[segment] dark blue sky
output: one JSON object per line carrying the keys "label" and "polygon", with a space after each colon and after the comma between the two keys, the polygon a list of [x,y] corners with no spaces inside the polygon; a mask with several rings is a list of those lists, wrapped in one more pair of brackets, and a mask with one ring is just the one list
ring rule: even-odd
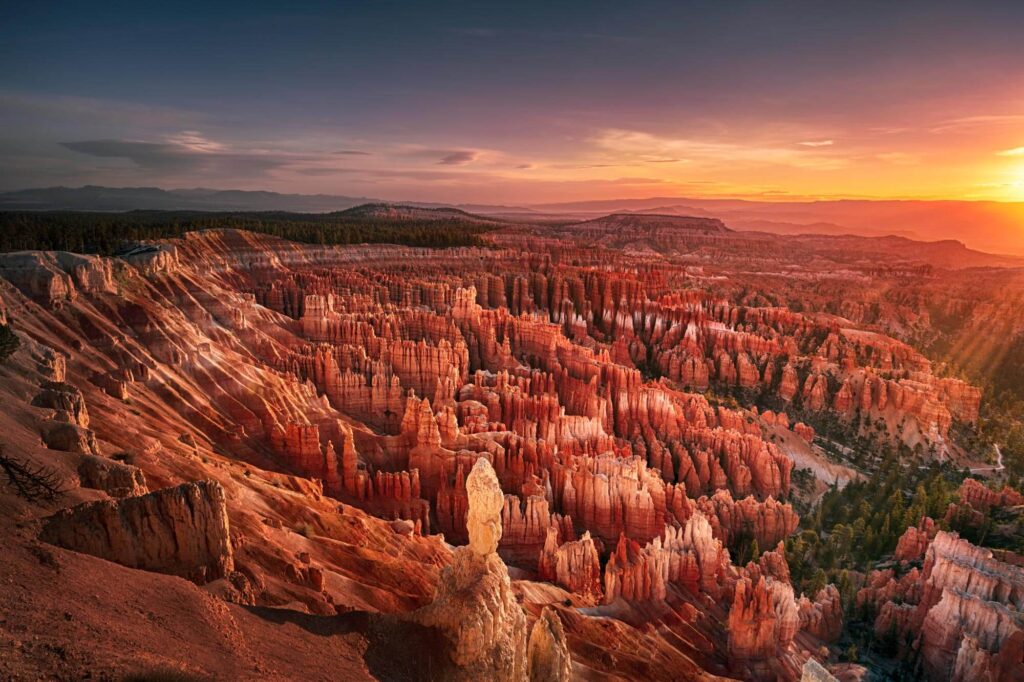
{"label": "dark blue sky", "polygon": [[[83,183],[237,187],[470,200],[523,200],[617,193],[727,193],[970,195],[1013,191],[1015,155],[999,155],[1024,145],[1024,3],[763,3],[719,2],[441,3],[352,2],[344,3],[240,4],[172,3],[36,4],[4,3],[0,17],[0,188]],[[898,187],[871,189],[871,177]],[[927,176],[911,183],[907,167]],[[937,155],[948,160],[940,173],[934,166]]]}

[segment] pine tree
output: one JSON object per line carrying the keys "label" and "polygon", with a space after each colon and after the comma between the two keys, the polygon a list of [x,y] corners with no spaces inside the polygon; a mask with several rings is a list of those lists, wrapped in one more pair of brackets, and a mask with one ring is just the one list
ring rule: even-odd
{"label": "pine tree", "polygon": [[760,558],[761,554],[758,543],[756,538],[752,538],[749,547],[749,551],[750,561],[756,561]]}
{"label": "pine tree", "polygon": [[888,550],[893,540],[891,526],[891,514],[886,514],[879,532],[879,545],[881,549]]}
{"label": "pine tree", "polygon": [[806,586],[805,594],[812,598],[817,595],[820,590],[824,588],[827,583],[827,576],[825,572],[822,568],[817,568],[812,574]]}
{"label": "pine tree", "polygon": [[864,560],[874,556],[877,549],[877,542],[876,537],[872,529],[870,527],[865,530],[863,540],[859,545],[859,559]]}
{"label": "pine tree", "polygon": [[927,510],[928,515],[934,517],[940,516],[944,511],[948,504],[949,494],[948,486],[944,477],[938,474],[932,482],[928,491]]}

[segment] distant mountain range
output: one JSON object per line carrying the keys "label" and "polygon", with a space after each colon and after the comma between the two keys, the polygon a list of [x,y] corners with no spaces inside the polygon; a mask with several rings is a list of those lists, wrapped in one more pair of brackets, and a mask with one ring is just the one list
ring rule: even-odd
{"label": "distant mountain range", "polygon": [[[407,206],[421,208],[454,208],[498,219],[525,222],[584,220],[615,213],[635,213],[718,218],[734,230],[768,232],[778,234],[810,234],[876,236],[896,235],[922,241],[959,240],[971,248],[994,253],[1024,255],[1024,203],[912,200],[753,201],[733,199],[657,197],[645,199],[621,199],[510,206],[400,202]],[[372,198],[322,194],[310,195],[238,190],[193,189],[167,190],[153,187],[117,188],[89,186],[76,188],[54,187],[0,193],[0,210],[45,210],[124,211],[137,209],[215,211],[283,211],[317,213],[339,211],[366,204],[379,206],[393,203]]]}
{"label": "distant mountain range", "polygon": [[875,237],[893,235],[924,241],[958,240],[975,250],[1024,256],[1024,203],[945,200],[876,200],[784,201],[751,201],[743,200],[658,197],[638,200],[608,200],[537,205],[529,207],[536,214],[572,214],[581,219],[616,212],[653,213],[718,218],[732,229],[780,234],[806,234],[851,235]]}
{"label": "distant mountain range", "polygon": [[0,210],[35,210],[124,211],[141,209],[154,210],[327,212],[343,210],[373,201],[367,198],[325,195],[303,195],[258,191],[199,189],[183,189],[169,190],[153,187],[115,188],[95,186],[86,186],[77,188],[59,187],[32,189],[0,193]]}
{"label": "distant mountain range", "polygon": [[[73,187],[54,187],[0,192],[0,210],[53,210],[118,212],[135,210],[212,211],[239,212],[278,211],[305,213],[324,213],[340,211],[359,206],[376,206],[401,205],[422,208],[455,208],[452,204],[421,202],[390,202],[375,198],[317,194],[313,195],[276,193],[267,191],[223,190],[201,188],[168,190],[155,187],[132,187],[118,188],[95,186]],[[477,213],[495,214],[502,212],[529,212],[528,208],[467,204],[456,207]]]}

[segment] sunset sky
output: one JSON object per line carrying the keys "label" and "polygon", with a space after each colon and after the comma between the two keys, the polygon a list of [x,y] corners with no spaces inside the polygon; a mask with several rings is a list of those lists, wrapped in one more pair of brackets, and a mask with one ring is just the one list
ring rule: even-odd
{"label": "sunset sky", "polygon": [[832,197],[946,198],[1024,201],[1024,3],[880,2],[833,3],[595,2],[399,3],[386,2],[294,3],[286,9],[250,2],[213,9],[204,4],[2,3],[0,21],[0,189],[83,185],[239,188],[457,202],[517,203],[642,196],[721,196],[772,199]]}

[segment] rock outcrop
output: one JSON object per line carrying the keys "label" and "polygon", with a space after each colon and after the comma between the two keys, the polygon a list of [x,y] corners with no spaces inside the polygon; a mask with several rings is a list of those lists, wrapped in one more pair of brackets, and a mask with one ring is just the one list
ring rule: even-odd
{"label": "rock outcrop", "polygon": [[792,586],[763,576],[754,582],[744,577],[737,582],[728,619],[729,653],[732,658],[739,661],[768,659],[777,655],[789,646],[800,627],[801,621],[798,608],[793,596]]}
{"label": "rock outcrop", "polygon": [[1024,660],[1024,568],[998,560],[990,550],[975,546],[953,533],[939,531],[926,550],[923,571],[912,570],[897,581],[890,572],[874,572],[869,579],[869,585],[858,593],[857,602],[874,604],[878,610],[875,625],[876,634],[881,638],[893,633],[905,640],[911,640],[915,649],[919,651],[926,674],[936,680],[992,680],[1013,679]]}
{"label": "rock outcrop", "polygon": [[825,668],[814,659],[808,659],[801,671],[800,682],[839,682],[838,678],[834,676]]}
{"label": "rock outcrop", "polygon": [[545,607],[531,629],[527,652],[528,659],[527,664],[528,679],[532,682],[568,682],[572,674],[572,663],[562,623],[556,612],[551,607]]}
{"label": "rock outcrop", "polygon": [[48,448],[73,453],[100,455],[100,449],[93,431],[71,422],[59,421],[60,413],[58,413],[58,419],[47,420],[41,424],[40,429],[42,440]]}
{"label": "rock outcrop", "polygon": [[106,458],[89,455],[84,455],[79,463],[78,470],[79,478],[83,487],[98,489],[106,492],[113,497],[130,497],[146,494],[148,490],[144,474],[139,468],[134,466]]}
{"label": "rock outcrop", "polygon": [[735,501],[728,490],[718,490],[711,497],[703,496],[696,500],[686,499],[683,491],[678,487],[667,490],[667,504],[670,511],[680,523],[684,523],[696,510],[700,510],[711,524],[715,537],[720,539],[724,544],[731,545],[739,538],[754,538],[761,547],[773,546],[793,533],[799,522],[798,516],[790,504],[778,502],[770,496],[765,501],[759,501],[751,495]]}
{"label": "rock outcrop", "polygon": [[628,601],[665,600],[669,584],[674,584],[694,594],[702,593],[717,599],[721,594],[731,567],[728,552],[713,535],[710,524],[698,511],[683,528],[666,527],[664,534],[642,547],[636,542],[622,535],[605,568],[605,602],[611,602],[620,597]]}
{"label": "rock outcrop", "polygon": [[939,530],[932,519],[928,517],[923,517],[917,527],[910,525],[899,539],[894,554],[894,560],[903,562],[916,561],[923,559],[925,552]]}
{"label": "rock outcrop", "polygon": [[33,399],[31,404],[35,406],[53,409],[58,413],[57,420],[71,423],[79,427],[85,428],[89,427],[89,416],[83,395],[78,388],[60,381],[45,381],[42,385],[42,390]]}
{"label": "rock outcrop", "polygon": [[982,511],[986,511],[994,507],[1002,508],[1012,506],[1024,505],[1024,494],[1008,486],[1004,486],[1001,491],[990,490],[974,478],[967,478],[962,482],[959,492],[961,500]]}
{"label": "rock outcrop", "polygon": [[[441,629],[450,643],[449,655],[457,670],[459,679],[472,680],[485,679],[519,681],[525,677],[527,666],[526,618],[513,593],[507,569],[497,553],[501,532],[501,513],[505,499],[493,469],[486,458],[478,458],[466,480],[469,503],[468,515],[469,545],[454,550],[451,564],[442,571],[434,602],[411,615],[416,622]],[[538,649],[538,659],[545,658]],[[543,668],[543,660],[538,660],[538,666]]]}
{"label": "rock outcrop", "polygon": [[975,546],[953,533],[939,532],[927,550],[923,575],[924,587],[920,602],[916,609],[914,624],[920,623],[919,644],[926,672],[940,680],[954,676],[957,670],[967,670],[1001,680],[1001,674],[1010,674],[1010,670],[1001,670],[1002,661],[998,656],[1003,644],[1024,631],[1024,568],[1001,562],[994,558],[991,551]]}
{"label": "rock outcrop", "polygon": [[825,642],[833,642],[837,640],[842,632],[843,622],[843,611],[839,592],[835,586],[830,584],[821,589],[813,601],[802,595],[797,602],[801,630]]}
{"label": "rock outcrop", "polygon": [[212,481],[199,481],[120,500],[85,503],[59,512],[45,521],[41,539],[49,543],[109,560],[126,566],[180,576],[201,584],[230,576],[234,566],[224,494],[220,485]]}
{"label": "rock outcrop", "polygon": [[569,541],[559,544],[559,530],[557,526],[552,526],[548,529],[544,547],[538,563],[538,576],[542,579],[552,582],[574,593],[597,597],[601,595],[601,567],[598,548],[589,532],[585,532],[579,540]]}

